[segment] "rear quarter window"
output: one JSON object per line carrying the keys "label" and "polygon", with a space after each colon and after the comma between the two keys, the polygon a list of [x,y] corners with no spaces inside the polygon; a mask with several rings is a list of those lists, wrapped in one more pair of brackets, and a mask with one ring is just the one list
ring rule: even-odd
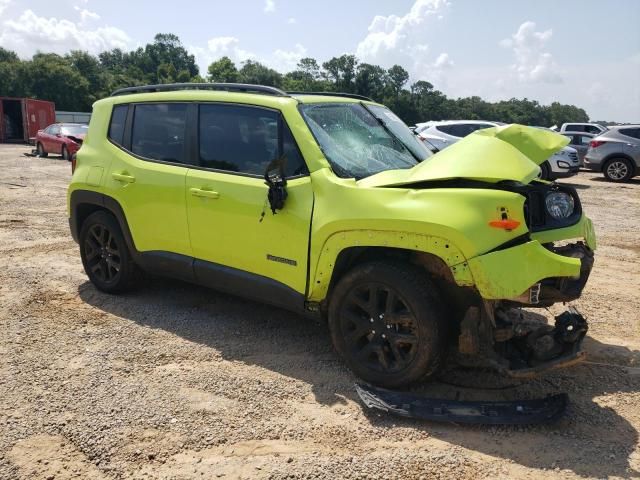
{"label": "rear quarter window", "polygon": [[116,105],[113,109],[110,123],[109,127],[108,138],[118,145],[123,145],[123,141],[125,125],[126,118],[128,109],[128,105]]}
{"label": "rear quarter window", "polygon": [[640,139],[640,128],[623,128],[625,129],[621,129],[618,131],[622,134],[633,138]]}

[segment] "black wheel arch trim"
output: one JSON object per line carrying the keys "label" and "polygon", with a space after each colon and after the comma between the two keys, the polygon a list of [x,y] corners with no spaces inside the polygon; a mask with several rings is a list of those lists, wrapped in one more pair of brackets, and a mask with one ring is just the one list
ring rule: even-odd
{"label": "black wheel arch trim", "polygon": [[97,192],[85,190],[76,190],[71,193],[70,202],[70,215],[69,220],[71,233],[74,241],[78,242],[80,231],[82,227],[80,220],[80,207],[84,205],[92,205],[108,211],[113,214],[118,222],[132,256],[137,257],[139,253],[135,246],[124,212],[118,201],[107,195]]}

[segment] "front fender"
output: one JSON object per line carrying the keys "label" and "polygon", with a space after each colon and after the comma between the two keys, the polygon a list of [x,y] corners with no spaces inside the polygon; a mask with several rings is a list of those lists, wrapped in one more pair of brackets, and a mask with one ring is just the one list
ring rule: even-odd
{"label": "front fender", "polygon": [[473,285],[473,280],[466,259],[460,249],[446,239],[438,237],[397,231],[377,230],[353,230],[336,232],[327,239],[323,246],[315,269],[311,273],[311,279],[308,300],[315,302],[323,300],[327,295],[336,261],[340,253],[344,250],[351,247],[381,247],[402,249],[433,254],[443,260],[451,269],[452,275],[458,285]]}

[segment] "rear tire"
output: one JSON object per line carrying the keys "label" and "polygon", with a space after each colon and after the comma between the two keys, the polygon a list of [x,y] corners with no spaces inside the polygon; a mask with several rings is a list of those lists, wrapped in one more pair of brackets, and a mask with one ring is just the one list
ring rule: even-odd
{"label": "rear tire", "polygon": [[39,141],[36,146],[37,156],[43,158],[47,157],[48,155],[47,151],[46,153],[43,146]]}
{"label": "rear tire", "polygon": [[606,179],[613,182],[625,182],[629,180],[633,177],[634,169],[630,161],[624,158],[613,158],[606,163],[603,169],[603,173]]}
{"label": "rear tire", "polygon": [[446,324],[443,307],[435,286],[421,269],[412,265],[386,261],[376,261],[357,266],[340,279],[331,296],[329,308],[329,325],[334,346],[354,373],[367,382],[388,388],[398,388],[429,378],[437,372],[443,363],[447,345]]}
{"label": "rear tire", "polygon": [[61,154],[63,159],[69,161],[71,161],[71,157],[67,148],[65,145],[63,145]]}
{"label": "rear tire", "polygon": [[119,225],[114,216],[105,211],[99,211],[90,215],[84,222],[81,229],[79,239],[81,259],[85,270],[91,282],[100,290],[107,293],[120,293],[129,290],[133,287],[138,276],[138,268],[134,262],[128,249]]}

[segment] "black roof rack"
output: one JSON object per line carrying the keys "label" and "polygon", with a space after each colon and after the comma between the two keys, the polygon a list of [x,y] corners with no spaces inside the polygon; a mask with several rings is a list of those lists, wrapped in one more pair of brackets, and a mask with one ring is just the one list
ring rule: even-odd
{"label": "black roof rack", "polygon": [[292,95],[311,95],[326,96],[330,96],[350,98],[374,102],[371,98],[361,95],[349,93],[335,92],[317,92],[295,91],[288,91],[287,94]]}
{"label": "black roof rack", "polygon": [[184,90],[211,90],[235,92],[252,93],[279,96],[289,96],[287,93],[277,88],[268,86],[236,83],[173,83],[171,84],[164,84],[137,86],[118,89],[112,92],[110,96],[116,96],[128,94],[158,92]]}

